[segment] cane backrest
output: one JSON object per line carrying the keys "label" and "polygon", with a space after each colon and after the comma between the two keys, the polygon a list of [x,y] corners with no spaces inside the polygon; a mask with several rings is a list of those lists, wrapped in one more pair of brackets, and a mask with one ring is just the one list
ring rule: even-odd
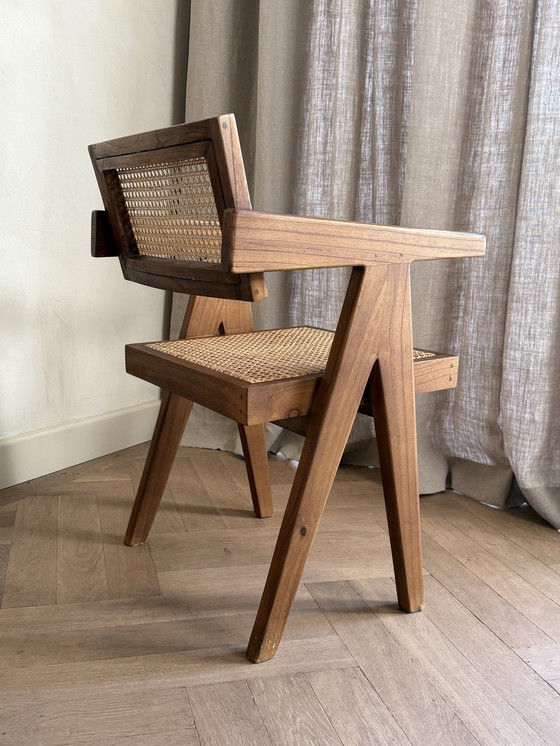
{"label": "cane backrest", "polygon": [[262,275],[230,274],[226,245],[221,241],[224,212],[228,208],[250,209],[251,205],[235,121],[232,114],[192,124],[186,124],[92,145],[90,152],[107,213],[94,214],[94,256],[116,254],[120,257],[124,276],[130,280],[170,290],[244,300],[257,300],[267,295]]}

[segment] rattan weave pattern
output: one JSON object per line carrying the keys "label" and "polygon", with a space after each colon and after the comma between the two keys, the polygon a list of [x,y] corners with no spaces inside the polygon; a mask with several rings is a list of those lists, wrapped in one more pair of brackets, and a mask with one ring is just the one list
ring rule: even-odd
{"label": "rattan weave pattern", "polygon": [[219,263],[221,259],[221,231],[208,168],[204,156],[164,164],[117,168],[116,172],[131,228],[140,254],[147,256],[213,263]]}
{"label": "rattan weave pattern", "polygon": [[[335,332],[307,327],[295,327],[286,329],[270,330],[240,334],[168,341],[148,344],[147,347],[218,372],[226,374],[250,383],[259,383],[292,378],[308,375],[318,375],[324,372]],[[415,357],[434,357],[433,353],[414,350]]]}

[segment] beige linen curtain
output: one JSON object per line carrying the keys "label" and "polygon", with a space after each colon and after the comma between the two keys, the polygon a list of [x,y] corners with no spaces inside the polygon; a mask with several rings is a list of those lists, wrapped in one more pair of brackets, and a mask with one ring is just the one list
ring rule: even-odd
{"label": "beige linen curtain", "polygon": [[[560,9],[558,0],[396,0],[384,2],[349,0],[248,0],[192,0],[186,119],[236,112],[256,208],[413,226],[482,232],[489,238],[486,259],[424,263],[414,266],[413,306],[416,345],[461,353],[461,376],[457,390],[417,397],[421,492],[441,491],[447,483],[474,498],[500,506],[513,498],[525,499],[552,524],[560,528],[560,372],[559,125],[559,71]],[[346,283],[346,272],[330,270],[271,277],[271,295],[284,301],[261,309],[260,324],[303,323],[334,327]],[[196,417],[186,432],[189,444],[236,449],[234,431]],[[365,418],[356,423],[346,456],[355,462],[375,463],[372,423]],[[281,435],[277,447],[294,456],[298,445]]]}

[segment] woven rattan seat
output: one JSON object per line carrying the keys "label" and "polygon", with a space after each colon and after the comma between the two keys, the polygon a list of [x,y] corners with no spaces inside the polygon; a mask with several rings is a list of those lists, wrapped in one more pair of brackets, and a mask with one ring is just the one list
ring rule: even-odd
{"label": "woven rattan seat", "polygon": [[[166,354],[172,357],[228,375],[248,383],[260,383],[306,376],[322,376],[325,370],[335,332],[309,327],[294,327],[241,334],[148,343],[146,347]],[[436,353],[413,349],[413,360],[435,358]]]}
{"label": "woven rattan seat", "polygon": [[[238,422],[255,514],[264,518],[273,514],[264,425],[268,420],[306,436],[247,652],[248,659],[257,663],[274,656],[357,411],[374,416],[399,606],[409,612],[420,610],[424,601],[419,519],[414,394],[448,388],[456,385],[457,357],[413,349],[410,307],[410,265],[412,261],[482,255],[485,241],[478,236],[266,213],[252,210],[233,115],[225,116],[104,142],[89,148],[106,210],[93,213],[93,255],[118,256],[125,279],[191,296],[178,340],[126,345],[127,371],[164,389],[162,404],[124,541],[130,545],[146,542],[194,401]],[[342,266],[353,268],[336,332],[306,327],[253,331],[251,303],[266,296],[264,272]]]}

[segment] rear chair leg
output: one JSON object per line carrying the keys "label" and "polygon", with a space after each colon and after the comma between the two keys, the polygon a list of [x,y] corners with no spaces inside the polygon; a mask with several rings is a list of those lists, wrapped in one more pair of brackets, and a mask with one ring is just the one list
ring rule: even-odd
{"label": "rear chair leg", "polygon": [[260,518],[265,518],[273,516],[273,505],[264,425],[245,426],[240,424],[239,430],[246,466],[247,473],[255,514]]}
{"label": "rear chair leg", "polygon": [[408,613],[418,611],[423,607],[424,599],[418,479],[412,338],[410,316],[410,299],[408,280],[408,266],[399,270],[406,280],[401,287],[402,297],[402,314],[392,314],[387,320],[388,326],[371,379],[371,392],[381,471],[399,606]]}
{"label": "rear chair leg", "polygon": [[155,429],[125,536],[124,543],[131,546],[145,542],[147,538],[162,498],[169,476],[192,406],[192,402],[169,392],[164,392]]}

